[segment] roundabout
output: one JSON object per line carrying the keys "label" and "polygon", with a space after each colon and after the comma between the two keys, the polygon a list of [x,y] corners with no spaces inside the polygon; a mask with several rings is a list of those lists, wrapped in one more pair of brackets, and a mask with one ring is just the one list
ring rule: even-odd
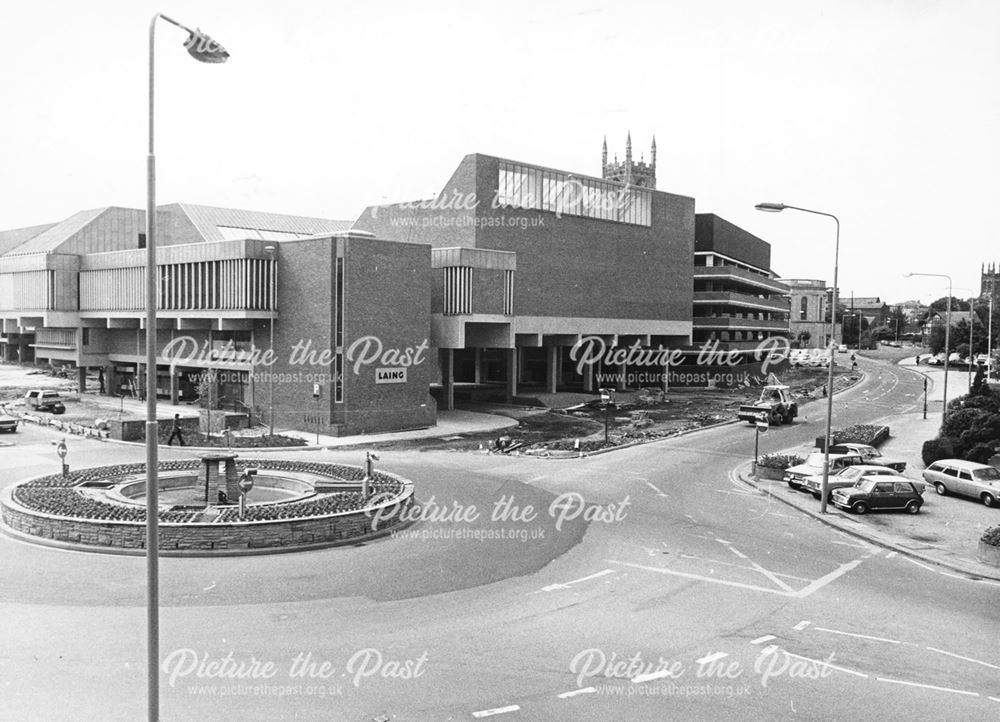
{"label": "roundabout", "polygon": [[[386,534],[407,524],[407,511],[414,502],[412,482],[390,473],[349,465],[265,458],[243,459],[231,454],[210,454],[198,459],[160,461],[158,465],[160,554],[166,556],[244,554],[295,551],[358,542]],[[141,555],[146,551],[146,464],[134,463],[102,466],[31,478],[5,489],[0,497],[0,512],[6,532],[30,542],[97,552]]]}

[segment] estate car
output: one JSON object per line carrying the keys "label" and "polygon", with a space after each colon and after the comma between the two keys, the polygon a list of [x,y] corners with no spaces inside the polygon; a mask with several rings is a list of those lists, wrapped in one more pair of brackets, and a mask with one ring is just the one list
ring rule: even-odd
{"label": "estate car", "polygon": [[990,508],[1000,506],[1000,470],[991,466],[963,460],[951,459],[944,459],[933,462],[923,473],[923,478],[936,489],[937,493],[941,495],[952,493],[978,499]]}

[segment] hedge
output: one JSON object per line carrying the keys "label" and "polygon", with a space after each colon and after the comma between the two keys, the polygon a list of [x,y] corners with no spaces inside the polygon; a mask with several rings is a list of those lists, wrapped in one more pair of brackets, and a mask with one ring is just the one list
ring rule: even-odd
{"label": "hedge", "polygon": [[954,458],[954,445],[951,439],[944,437],[940,437],[923,442],[921,455],[924,465],[928,466],[938,460],[949,458]]}

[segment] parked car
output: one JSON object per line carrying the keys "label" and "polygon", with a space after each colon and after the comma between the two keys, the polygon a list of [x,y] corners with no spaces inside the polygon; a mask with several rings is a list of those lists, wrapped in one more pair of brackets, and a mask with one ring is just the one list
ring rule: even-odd
{"label": "parked car", "polygon": [[11,415],[4,409],[0,412],[0,431],[12,433],[16,432],[19,418]]}
{"label": "parked car", "polygon": [[866,444],[854,443],[843,443],[830,446],[831,453],[840,453],[844,454],[855,453],[863,457],[864,463],[885,466],[899,472],[905,471],[907,463],[903,460],[895,459],[883,456],[879,450],[872,446]]}
{"label": "parked car", "polygon": [[58,392],[53,390],[47,390],[36,389],[27,391],[24,398],[26,407],[39,411],[50,412],[54,414],[61,414],[65,412],[65,406]]}
{"label": "parked car", "polygon": [[1000,470],[994,467],[969,461],[952,459],[934,461],[923,473],[923,478],[935,488],[938,494],[943,495],[952,493],[978,499],[990,508],[1000,506]]}
{"label": "parked car", "polygon": [[835,506],[861,515],[869,511],[904,510],[911,514],[919,513],[923,501],[914,483],[904,479],[889,480],[879,476],[863,476],[854,486],[837,489],[832,495],[831,501]]}
{"label": "parked car", "polygon": [[[890,476],[900,480],[908,481],[914,484],[917,488],[918,493],[923,494],[926,488],[924,483],[900,476],[899,472],[886,466],[865,463],[853,466],[842,467],[835,473],[831,473],[828,478],[828,490],[831,495],[834,489],[853,486],[864,476]],[[801,490],[810,492],[817,499],[821,498],[822,474],[807,477],[801,484]]]}
{"label": "parked car", "polygon": [[[790,467],[786,470],[783,479],[793,489],[799,489],[806,479],[811,476],[822,475],[825,455],[821,453],[812,453],[807,458],[805,463]],[[864,463],[863,458],[856,454],[831,454],[829,456],[829,473],[839,472],[843,468]]]}
{"label": "parked car", "polygon": [[988,365],[989,359],[988,355],[984,353],[980,353],[975,358],[975,363],[978,365]]}
{"label": "parked car", "polygon": [[845,344],[840,344],[837,348],[838,352],[841,353],[846,353],[848,350],[848,346]]}
{"label": "parked car", "polygon": [[926,363],[929,365],[934,365],[939,366],[944,364],[945,360],[945,353],[940,353],[938,354],[927,358]]}

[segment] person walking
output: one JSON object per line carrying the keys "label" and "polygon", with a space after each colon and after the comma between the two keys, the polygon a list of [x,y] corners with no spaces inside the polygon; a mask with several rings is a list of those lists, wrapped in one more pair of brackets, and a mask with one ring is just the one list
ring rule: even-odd
{"label": "person walking", "polygon": [[168,445],[172,445],[174,438],[177,438],[181,446],[185,446],[182,434],[182,431],[179,414],[175,413],[173,421],[173,427],[172,432],[168,440]]}

